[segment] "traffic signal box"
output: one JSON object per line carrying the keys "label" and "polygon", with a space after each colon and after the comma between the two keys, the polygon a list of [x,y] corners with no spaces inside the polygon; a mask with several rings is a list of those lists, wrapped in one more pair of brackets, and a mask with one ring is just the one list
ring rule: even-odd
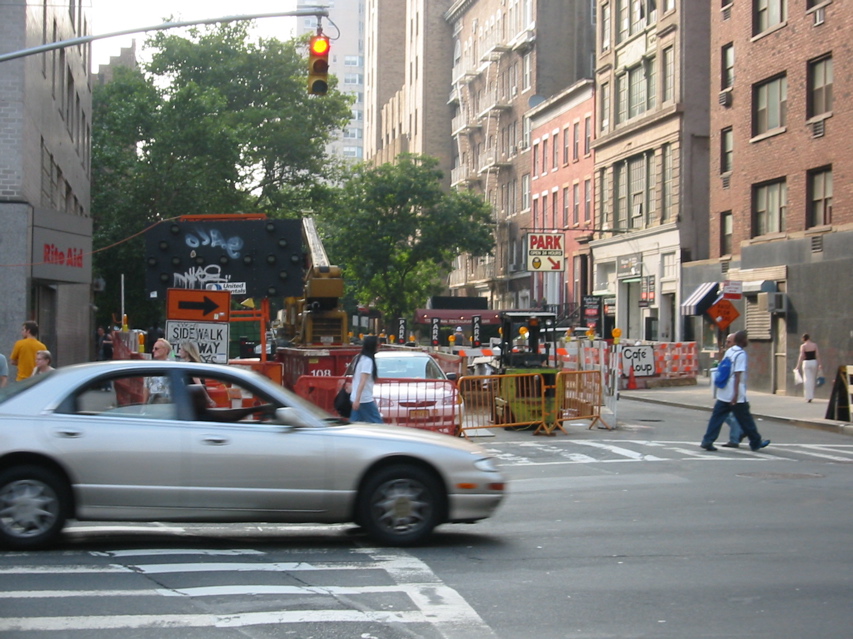
{"label": "traffic signal box", "polygon": [[309,43],[308,93],[314,95],[325,95],[328,90],[328,80],[329,64],[330,42],[328,37],[323,35],[311,36]]}

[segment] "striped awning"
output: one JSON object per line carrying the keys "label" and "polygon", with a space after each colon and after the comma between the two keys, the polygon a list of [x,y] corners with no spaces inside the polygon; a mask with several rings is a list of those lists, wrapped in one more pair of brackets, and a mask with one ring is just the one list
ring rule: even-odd
{"label": "striped awning", "polygon": [[685,316],[693,316],[703,314],[714,302],[717,296],[718,282],[706,282],[697,287],[694,291],[681,305],[681,314]]}

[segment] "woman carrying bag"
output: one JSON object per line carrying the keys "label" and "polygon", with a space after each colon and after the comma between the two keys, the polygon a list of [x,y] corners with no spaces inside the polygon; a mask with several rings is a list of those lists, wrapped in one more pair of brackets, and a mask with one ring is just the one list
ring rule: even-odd
{"label": "woman carrying bag", "polygon": [[375,359],[375,354],[378,349],[378,340],[376,336],[369,335],[364,338],[362,350],[357,361],[353,376],[351,396],[352,408],[350,420],[356,422],[383,423],[383,419],[379,411],[373,396],[374,383],[377,377],[377,369]]}
{"label": "woman carrying bag", "polygon": [[811,402],[814,397],[814,393],[819,373],[822,367],[818,347],[816,343],[810,339],[809,333],[804,333],[802,337],[803,342],[800,348],[799,358],[795,370],[795,380],[797,372],[801,373],[803,384],[804,396],[807,402]]}

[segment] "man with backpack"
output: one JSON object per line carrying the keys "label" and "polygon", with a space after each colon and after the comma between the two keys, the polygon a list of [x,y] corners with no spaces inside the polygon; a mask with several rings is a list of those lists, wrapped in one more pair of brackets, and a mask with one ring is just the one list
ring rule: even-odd
{"label": "man with backpack", "polygon": [[700,447],[708,451],[717,451],[714,442],[719,435],[722,425],[729,414],[734,414],[744,433],[749,440],[751,450],[757,451],[770,444],[770,440],[762,440],[749,409],[749,404],[746,397],[747,359],[745,348],[748,344],[747,331],[738,331],[734,336],[734,346],[728,349],[718,368],[715,383],[718,389],[716,402]]}

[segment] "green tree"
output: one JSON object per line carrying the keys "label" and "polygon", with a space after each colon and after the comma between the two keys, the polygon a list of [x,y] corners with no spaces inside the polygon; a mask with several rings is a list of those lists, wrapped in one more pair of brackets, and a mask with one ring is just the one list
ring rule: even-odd
{"label": "green tree", "polygon": [[327,196],[326,183],[338,175],[338,168],[325,152],[326,145],[351,117],[351,98],[333,89],[321,98],[307,95],[305,47],[301,40],[283,42],[273,39],[249,42],[246,22],[190,30],[186,35],[159,32],[145,43],[153,52],[150,62],[138,71],[118,68],[113,81],[94,90],[92,137],[92,209],[94,221],[95,271],[107,281],[107,291],[98,298],[98,321],[105,324],[119,309],[119,275],[124,272],[127,310],[134,324],[146,326],[160,317],[162,303],[149,303],[144,286],[143,237],[106,249],[159,221],[181,215],[262,212],[274,217],[287,217],[295,211],[319,206]]}
{"label": "green tree", "polygon": [[449,273],[454,258],[461,253],[486,256],[494,246],[489,205],[470,192],[443,191],[440,184],[442,176],[437,160],[428,156],[402,155],[395,164],[385,164],[375,168],[363,164],[354,168],[338,194],[338,203],[321,215],[327,237],[325,243],[331,260],[342,266],[353,297],[362,304],[374,304],[387,318],[408,317],[430,296],[441,292],[441,277]]}

